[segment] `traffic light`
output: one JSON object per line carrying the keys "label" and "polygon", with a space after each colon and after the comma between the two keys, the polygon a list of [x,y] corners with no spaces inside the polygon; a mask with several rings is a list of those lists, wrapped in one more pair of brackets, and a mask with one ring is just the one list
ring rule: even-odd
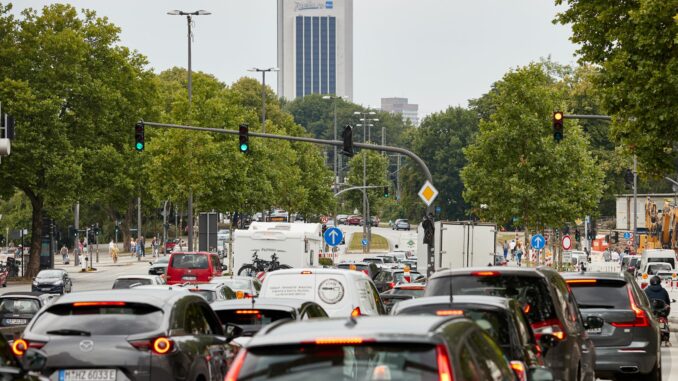
{"label": "traffic light", "polygon": [[6,126],[5,134],[5,138],[9,139],[11,140],[15,138],[15,121],[14,117],[10,115],[6,115],[5,118],[5,128]]}
{"label": "traffic light", "polygon": [[389,188],[388,186],[384,186],[384,192],[383,194],[384,198],[388,198],[389,196]]}
{"label": "traffic light", "polygon": [[239,148],[240,152],[245,153],[249,153],[250,149],[249,140],[249,128],[247,124],[241,124],[239,127]]}
{"label": "traffic light", "polygon": [[618,243],[619,241],[619,232],[617,231],[615,231],[612,237],[612,242],[614,243]]}
{"label": "traffic light", "polygon": [[564,118],[564,114],[560,111],[556,111],[553,115],[553,137],[556,142],[560,142],[564,136],[564,124],[563,126]]}
{"label": "traffic light", "polygon": [[627,188],[632,189],[633,187],[634,179],[634,175],[632,170],[630,169],[626,169],[624,176],[625,186],[626,184]]}
{"label": "traffic light", "polygon": [[342,133],[343,144],[343,148],[341,152],[341,154],[345,155],[350,157],[354,155],[353,148],[352,126],[350,125],[346,125]]}
{"label": "traffic light", "polygon": [[581,237],[579,230],[576,230],[575,233],[575,239],[578,243],[579,241],[580,243]]}
{"label": "traffic light", "polygon": [[145,138],[144,129],[145,127],[143,122],[137,122],[135,126],[135,147],[136,151],[140,152],[144,150],[145,144]]}
{"label": "traffic light", "polygon": [[434,226],[432,221],[429,217],[425,217],[422,223],[422,227],[424,230],[424,234],[423,243],[428,245],[430,246],[434,244]]}

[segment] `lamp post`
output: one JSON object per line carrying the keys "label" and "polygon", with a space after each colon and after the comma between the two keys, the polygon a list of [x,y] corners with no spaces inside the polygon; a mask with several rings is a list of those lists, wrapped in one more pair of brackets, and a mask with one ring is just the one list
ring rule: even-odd
{"label": "lamp post", "polygon": [[[367,205],[367,190],[363,194],[363,239],[367,239],[368,244],[366,248],[368,253],[371,245],[371,222]],[[376,112],[372,111],[364,111],[366,112],[355,111],[353,115],[362,115],[362,124],[357,125],[363,127],[363,133],[364,143],[368,142],[369,127],[374,126],[368,122],[374,121],[375,122],[380,120],[376,118],[368,118],[368,115],[376,115]],[[367,186],[366,179],[366,155],[363,155],[363,187]],[[365,248],[363,250],[365,253]],[[368,228],[369,223],[370,227]]]}
{"label": "lamp post", "polygon": [[272,72],[279,71],[279,68],[274,67],[272,68],[268,68],[264,69],[260,68],[252,68],[247,71],[254,72],[262,72],[262,133],[265,133],[265,123],[266,117],[265,119],[266,107],[266,93],[265,76],[267,72]]}

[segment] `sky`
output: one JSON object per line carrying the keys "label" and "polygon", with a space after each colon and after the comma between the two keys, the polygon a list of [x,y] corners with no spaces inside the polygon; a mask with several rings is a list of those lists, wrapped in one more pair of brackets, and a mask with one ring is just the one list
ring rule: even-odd
{"label": "sky", "polygon": [[[419,104],[419,117],[443,110],[450,106],[466,106],[468,100],[481,96],[509,70],[548,57],[559,63],[574,64],[576,46],[568,40],[572,32],[569,26],[553,25],[552,20],[559,9],[552,0],[354,0],[354,103],[380,108],[380,97],[409,97],[409,102]],[[147,56],[151,67],[158,72],[174,66],[187,67],[186,17],[166,15],[167,11],[174,9],[189,11],[205,9],[213,15],[195,17],[192,70],[210,73],[228,85],[244,76],[261,77],[247,71],[251,67],[276,67],[276,24],[277,0],[73,0],[67,2],[78,8],[92,9],[121,28],[121,43]],[[35,0],[14,1],[14,13],[30,6],[37,9],[57,1]],[[276,74],[268,74],[267,81],[275,90]]]}

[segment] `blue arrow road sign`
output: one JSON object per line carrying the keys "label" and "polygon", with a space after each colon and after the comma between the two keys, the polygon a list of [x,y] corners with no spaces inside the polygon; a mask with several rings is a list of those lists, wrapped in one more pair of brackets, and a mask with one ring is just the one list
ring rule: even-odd
{"label": "blue arrow road sign", "polygon": [[324,235],[324,239],[327,244],[332,247],[339,245],[342,242],[343,238],[343,234],[341,230],[335,227],[330,227],[325,231]]}
{"label": "blue arrow road sign", "polygon": [[368,244],[368,240],[366,239],[364,239],[361,241],[363,246],[367,246]]}
{"label": "blue arrow road sign", "polygon": [[631,238],[631,236],[632,236],[630,232],[625,232],[623,236],[625,240],[626,238],[627,240]]}
{"label": "blue arrow road sign", "polygon": [[540,250],[544,248],[545,246],[546,241],[544,237],[541,234],[537,234],[532,236],[531,242],[531,246],[535,249]]}

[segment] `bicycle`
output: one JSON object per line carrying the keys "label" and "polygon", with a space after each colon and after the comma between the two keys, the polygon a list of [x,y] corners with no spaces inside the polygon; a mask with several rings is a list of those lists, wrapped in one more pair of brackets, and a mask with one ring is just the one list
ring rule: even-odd
{"label": "bicycle", "polygon": [[271,262],[263,259],[259,259],[258,252],[255,251],[252,257],[252,264],[244,264],[238,271],[238,276],[247,276],[251,277],[256,276],[257,273],[262,272],[269,272],[274,271],[280,269],[287,269],[291,268],[291,266],[279,263],[277,255],[274,253],[271,257]]}

